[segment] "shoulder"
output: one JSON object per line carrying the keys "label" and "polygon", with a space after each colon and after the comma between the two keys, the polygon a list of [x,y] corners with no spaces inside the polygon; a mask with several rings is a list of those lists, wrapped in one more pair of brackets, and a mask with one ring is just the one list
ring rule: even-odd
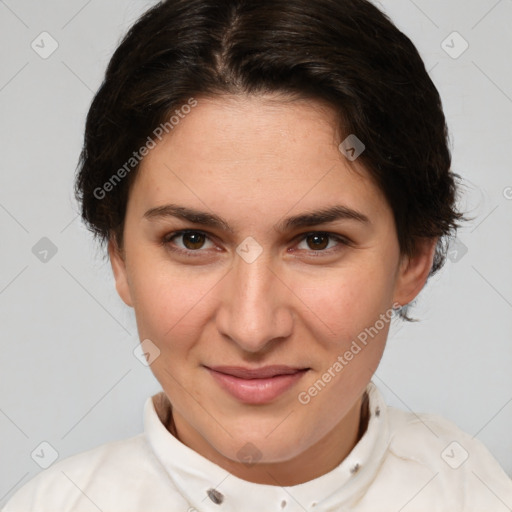
{"label": "shoulder", "polygon": [[456,424],[441,416],[434,414],[407,412],[389,406],[388,415],[390,431],[388,455],[396,464],[400,463],[414,472],[415,468],[424,475],[431,475],[431,480],[425,480],[433,491],[442,492],[445,496],[452,495],[460,510],[482,510],[489,506],[493,510],[508,510],[512,505],[512,481],[482,442],[459,428]]}
{"label": "shoulder", "polygon": [[136,496],[143,492],[144,481],[157,485],[165,479],[159,464],[148,444],[144,434],[140,434],[131,438],[107,443],[56,462],[47,469],[39,473],[13,495],[1,512],[39,512],[55,510],[79,512],[93,510],[114,510],[112,504],[125,510],[138,510]]}
{"label": "shoulder", "polygon": [[492,469],[496,469],[494,463],[501,469],[497,463],[483,443],[458,427],[455,423],[439,415],[434,414],[409,412],[389,407],[388,412],[390,431],[390,450],[398,456],[408,457],[415,457],[428,465],[444,467],[440,462],[450,469],[455,469],[463,466],[469,461],[468,467],[472,467],[476,464],[491,463]]}

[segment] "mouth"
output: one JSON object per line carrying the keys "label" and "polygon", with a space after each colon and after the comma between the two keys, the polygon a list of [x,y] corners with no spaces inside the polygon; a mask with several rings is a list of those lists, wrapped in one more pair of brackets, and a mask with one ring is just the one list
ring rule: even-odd
{"label": "mouth", "polygon": [[241,367],[229,366],[222,366],[206,367],[206,368],[220,388],[239,401],[250,404],[265,404],[273,401],[287,391],[301,380],[304,375],[311,368],[303,368],[280,365],[274,365],[254,369]]}

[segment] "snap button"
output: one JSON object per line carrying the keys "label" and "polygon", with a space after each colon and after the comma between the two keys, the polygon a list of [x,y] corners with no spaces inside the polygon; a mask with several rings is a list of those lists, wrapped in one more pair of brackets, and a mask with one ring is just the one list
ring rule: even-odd
{"label": "snap button", "polygon": [[355,474],[360,468],[360,464],[358,463],[356,463],[350,470],[352,474]]}
{"label": "snap button", "polygon": [[218,491],[212,488],[208,490],[207,489],[207,494],[213,503],[218,504],[218,505],[222,503],[224,499],[224,496]]}

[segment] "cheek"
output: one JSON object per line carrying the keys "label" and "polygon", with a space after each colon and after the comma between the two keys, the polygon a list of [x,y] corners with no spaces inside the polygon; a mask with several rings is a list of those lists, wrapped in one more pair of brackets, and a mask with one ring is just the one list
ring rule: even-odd
{"label": "cheek", "polygon": [[136,271],[132,272],[131,287],[140,338],[150,338],[158,345],[163,345],[172,338],[181,340],[192,335],[202,324],[202,318],[207,313],[205,309],[208,302],[208,295],[218,280],[214,277],[205,275],[201,276],[175,268],[170,269],[169,265],[158,263],[150,264],[147,259],[144,264],[136,267]]}
{"label": "cheek", "polygon": [[305,310],[312,320],[318,327],[317,335],[322,339],[330,340],[339,344],[341,339],[344,343],[357,337],[362,330],[374,324],[381,314],[385,313],[389,307],[389,302],[392,297],[392,280],[384,269],[371,266],[362,266],[358,268],[349,268],[330,274],[320,281],[316,281],[313,285],[305,279],[298,282],[294,291],[306,306]]}

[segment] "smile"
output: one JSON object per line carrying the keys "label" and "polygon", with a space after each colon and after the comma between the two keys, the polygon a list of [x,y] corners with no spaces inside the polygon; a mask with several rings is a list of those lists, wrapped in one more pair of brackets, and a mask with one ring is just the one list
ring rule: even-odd
{"label": "smile", "polygon": [[257,369],[250,369],[239,367],[226,367],[206,367],[209,372],[215,381],[221,388],[239,401],[250,404],[263,404],[271,402],[284,393],[299,381],[310,368],[296,368],[285,366],[269,366]]}

